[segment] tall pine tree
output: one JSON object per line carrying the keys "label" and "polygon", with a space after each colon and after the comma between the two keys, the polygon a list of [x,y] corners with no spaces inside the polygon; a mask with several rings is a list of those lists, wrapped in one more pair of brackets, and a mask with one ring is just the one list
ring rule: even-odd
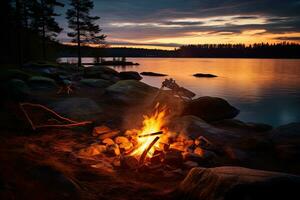
{"label": "tall pine tree", "polygon": [[67,10],[66,17],[68,20],[68,27],[74,31],[68,33],[69,37],[73,38],[72,41],[73,42],[77,43],[78,53],[78,66],[81,66],[82,63],[81,58],[81,44],[101,44],[104,40],[106,36],[102,34],[100,35],[101,30],[98,25],[94,22],[100,18],[96,16],[91,16],[90,13],[94,6],[93,1],[89,0],[70,0],[70,4],[71,8]]}
{"label": "tall pine tree", "polygon": [[56,13],[55,12],[55,7],[57,6],[62,7],[65,5],[56,0],[34,0],[33,2],[32,0],[31,17],[31,21],[30,28],[37,31],[40,35],[42,38],[42,51],[43,59],[45,60],[47,59],[46,48],[46,43],[48,39],[54,39],[57,35],[59,33],[63,30],[62,29],[55,20],[55,17],[60,15]]}

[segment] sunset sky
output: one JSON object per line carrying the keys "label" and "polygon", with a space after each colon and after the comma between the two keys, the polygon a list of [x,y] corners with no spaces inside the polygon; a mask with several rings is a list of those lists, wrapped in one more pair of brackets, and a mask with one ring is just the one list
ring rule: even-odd
{"label": "sunset sky", "polygon": [[[260,42],[280,42],[285,41],[300,42],[300,0],[94,0],[95,7],[92,14],[102,17],[98,22],[103,30],[103,33],[107,35],[107,43],[113,46],[123,46],[166,49],[173,49],[184,44],[227,43],[244,43],[248,44]],[[59,40],[63,42],[68,42],[71,40],[65,35],[68,30],[66,21],[63,14],[69,5],[57,12],[63,13],[58,19],[64,30],[59,36]]]}

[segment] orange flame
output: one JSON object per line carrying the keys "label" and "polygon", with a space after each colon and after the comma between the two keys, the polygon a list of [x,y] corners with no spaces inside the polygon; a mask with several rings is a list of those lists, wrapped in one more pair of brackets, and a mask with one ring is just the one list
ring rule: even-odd
{"label": "orange flame", "polygon": [[[154,113],[150,116],[144,115],[143,125],[143,129],[139,130],[137,135],[139,136],[147,134],[155,133],[161,131],[163,131],[163,135],[158,136],[161,138],[155,143],[155,144],[149,151],[147,155],[147,156],[151,157],[156,149],[162,149],[161,143],[167,142],[167,132],[168,132],[165,126],[167,122],[166,116],[167,114],[167,110],[166,106],[162,106],[161,107],[159,103],[155,106],[155,110]],[[144,151],[157,136],[153,135],[154,136],[141,137],[137,137],[137,146],[135,150],[131,153],[131,155],[136,156],[140,156]]]}

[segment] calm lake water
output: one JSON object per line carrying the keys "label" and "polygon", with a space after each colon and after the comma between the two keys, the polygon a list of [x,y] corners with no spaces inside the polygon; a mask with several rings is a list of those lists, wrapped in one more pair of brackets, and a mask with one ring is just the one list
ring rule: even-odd
{"label": "calm lake water", "polygon": [[[150,77],[144,76],[142,81],[153,86],[160,87],[162,81],[166,78],[172,78],[176,80],[178,84],[194,92],[199,96],[212,96],[221,97],[227,100],[241,111],[237,118],[247,122],[261,122],[270,124],[276,126],[292,122],[300,121],[300,60],[284,59],[223,59],[183,58],[130,58],[127,60],[140,63],[140,66],[114,67],[117,71],[139,71],[137,72],[149,71],[168,74],[168,77]],[[191,76],[195,73],[207,73],[216,74],[218,78],[198,78]]]}

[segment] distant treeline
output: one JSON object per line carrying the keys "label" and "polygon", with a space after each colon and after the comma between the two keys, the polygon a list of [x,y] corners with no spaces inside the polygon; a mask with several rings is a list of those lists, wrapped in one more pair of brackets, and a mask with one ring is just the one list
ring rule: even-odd
{"label": "distant treeline", "polygon": [[175,51],[177,57],[210,57],[233,58],[237,58],[235,57],[242,58],[300,58],[300,44],[282,42],[284,43],[278,43],[274,44],[264,43],[255,44],[247,46],[243,44],[211,44],[191,45],[183,46]]}
{"label": "distant treeline", "polygon": [[[144,49],[138,48],[101,48],[83,47],[82,50],[83,56],[88,57],[192,57],[215,58],[213,57],[222,58],[300,58],[300,44],[292,43],[287,43],[283,43],[271,44],[266,43],[254,44],[249,46],[242,44],[212,44],[190,45],[183,46],[177,49],[173,50]],[[76,57],[76,47],[68,46],[61,46],[60,57]]]}

